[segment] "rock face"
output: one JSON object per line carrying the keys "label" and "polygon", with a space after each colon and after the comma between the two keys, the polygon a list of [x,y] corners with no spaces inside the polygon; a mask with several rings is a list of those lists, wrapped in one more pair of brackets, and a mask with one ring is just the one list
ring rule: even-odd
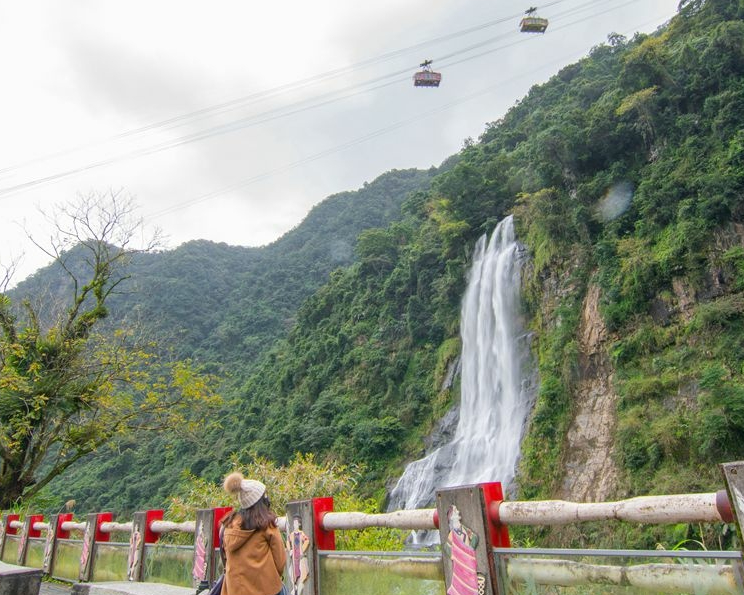
{"label": "rock face", "polygon": [[617,397],[612,387],[612,369],[607,354],[607,329],[599,311],[600,288],[593,283],[588,289],[583,305],[579,333],[579,379],[574,401],[576,410],[568,431],[564,477],[560,497],[568,500],[584,502],[607,500],[617,487],[619,473],[614,457]]}

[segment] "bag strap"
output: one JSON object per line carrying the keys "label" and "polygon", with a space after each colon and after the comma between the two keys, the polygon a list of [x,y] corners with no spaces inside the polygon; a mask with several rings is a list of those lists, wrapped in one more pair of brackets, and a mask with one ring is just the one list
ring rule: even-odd
{"label": "bag strap", "polygon": [[223,565],[223,570],[226,566],[226,553],[224,547],[223,541],[225,528],[223,524],[220,530],[219,535],[219,543],[220,555]]}

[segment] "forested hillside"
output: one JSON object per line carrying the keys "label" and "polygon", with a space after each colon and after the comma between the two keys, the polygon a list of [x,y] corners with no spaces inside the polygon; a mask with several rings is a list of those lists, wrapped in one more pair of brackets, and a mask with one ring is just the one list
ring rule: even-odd
{"label": "forested hillside", "polygon": [[[712,489],[721,484],[715,463],[744,456],[744,343],[741,339],[744,307],[744,161],[744,2],[711,0],[683,2],[679,15],[660,33],[627,40],[618,35],[531,92],[502,119],[489,125],[479,141],[464,149],[455,168],[435,178],[430,191],[412,195],[403,206],[407,217],[386,229],[363,233],[356,248],[360,261],[334,274],[331,281],[303,305],[289,338],[271,352],[244,390],[238,435],[244,439],[243,453],[253,450],[283,462],[296,450],[324,453],[366,463],[372,488],[379,489],[399,476],[403,462],[423,455],[424,437],[453,403],[459,391],[443,384],[459,353],[458,316],[469,255],[476,238],[513,211],[533,260],[524,280],[527,312],[535,335],[534,350],[540,378],[539,395],[524,444],[518,491],[524,497],[603,497]],[[608,413],[598,439],[607,457],[598,470],[578,456],[587,445],[575,445],[575,415],[600,392]],[[569,469],[586,465],[584,476],[572,479]],[[644,534],[636,538],[651,548],[656,537]]]}
{"label": "forested hillside", "polygon": [[[235,398],[235,389],[254,367],[263,351],[291,328],[299,304],[327,281],[330,272],[353,262],[356,238],[363,229],[382,227],[401,217],[400,205],[409,192],[426,188],[436,169],[428,171],[396,170],[386,173],[358,190],[333,195],[315,206],[302,223],[270,245],[260,248],[244,248],[204,241],[192,241],[173,250],[136,256],[130,268],[131,278],[108,301],[110,312],[106,323],[113,329],[125,326],[152,339],[174,359],[191,359],[204,371],[214,375],[229,415]],[[74,497],[85,509],[103,508],[125,510],[163,504],[184,471],[199,473],[205,468],[218,475],[222,470],[215,464],[217,447],[226,451],[239,448],[242,443],[225,444],[220,428],[208,437],[205,422],[203,444],[197,445],[176,435],[130,436],[117,441],[114,452],[106,448],[78,464],[49,486],[50,497],[61,501]],[[19,285],[12,295],[45,296],[50,304],[70,297],[69,279],[56,266],[43,269]],[[139,473],[137,469],[159,469],[166,474]],[[215,450],[205,450],[203,445],[213,443]],[[67,266],[76,267],[74,255]]]}
{"label": "forested hillside", "polygon": [[[208,244],[192,243],[166,257],[194,264],[179,272],[152,256],[149,293],[161,299],[137,307],[139,319],[172,334],[177,352],[210,363],[210,370],[235,377],[223,430],[215,435],[211,451],[195,454],[171,445],[133,451],[147,470],[168,461],[213,480],[219,477],[231,452],[246,458],[256,453],[284,463],[298,450],[366,465],[365,492],[384,502],[385,488],[399,476],[405,462],[421,456],[430,443],[426,438],[457,400],[458,385],[449,381],[459,353],[459,309],[473,244],[507,214],[514,213],[531,261],[522,281],[540,387],[523,445],[517,492],[524,498],[563,497],[585,499],[716,489],[721,482],[714,464],[744,457],[744,112],[744,0],[686,0],[671,23],[655,35],[616,36],[532,91],[500,120],[488,124],[480,139],[467,145],[428,185],[427,174],[396,172],[396,197],[415,189],[403,203],[401,215],[358,222],[355,213],[322,229],[319,237],[297,229],[263,253],[247,250],[236,259],[241,273],[201,252]],[[134,493],[114,487],[97,497],[113,463],[98,466],[95,481],[78,470],[55,487],[55,494],[81,491],[90,505],[146,505],[165,495],[165,488],[149,486],[128,467],[121,475],[141,486]],[[624,545],[652,547],[693,531],[686,526],[662,532],[629,534]],[[580,533],[540,534],[545,541],[601,544],[610,540],[597,528]],[[592,444],[580,442],[579,419],[597,420]],[[356,230],[335,242],[343,228],[353,224]],[[601,409],[603,416],[578,415]]]}

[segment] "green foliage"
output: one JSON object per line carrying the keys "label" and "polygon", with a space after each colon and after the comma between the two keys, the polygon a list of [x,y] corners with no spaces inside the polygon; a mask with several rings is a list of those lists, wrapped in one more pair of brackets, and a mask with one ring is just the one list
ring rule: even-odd
{"label": "green foliage", "polygon": [[[311,454],[304,455],[297,452],[286,466],[278,465],[262,457],[254,456],[247,463],[233,456],[227,469],[240,471],[245,477],[257,479],[265,484],[273,509],[279,516],[284,516],[287,502],[315,497],[334,497],[334,510],[339,512],[352,511],[371,513],[380,512],[375,500],[361,498],[356,494],[362,471],[360,467],[343,465],[330,461],[320,462]],[[193,519],[198,509],[235,505],[234,497],[224,491],[221,485],[185,473],[176,492],[170,499],[166,518],[181,521]],[[381,528],[372,528],[367,530],[337,532],[337,548],[347,550],[393,550],[402,549],[406,532]]]}
{"label": "green foliage", "polygon": [[[157,335],[171,338],[179,351],[224,377],[225,432],[205,432],[213,443],[208,455],[180,443],[123,444],[124,461],[93,460],[84,472],[67,474],[67,485],[84,492],[88,502],[108,489],[108,502],[142,502],[162,495],[134,470],[165,465],[176,478],[182,470],[213,484],[225,470],[213,461],[252,460],[254,452],[277,465],[291,465],[298,451],[341,465],[363,463],[365,469],[349,495],[360,508],[409,460],[422,455],[422,438],[457,398],[442,384],[458,354],[459,307],[474,242],[508,213],[515,213],[519,235],[531,256],[523,286],[540,387],[524,443],[518,478],[521,497],[546,498],[560,494],[567,432],[576,404],[577,386],[592,362],[578,335],[588,289],[598,287],[614,388],[619,396],[615,453],[625,495],[711,490],[721,484],[714,465],[724,459],[741,459],[744,427],[744,257],[741,227],[744,217],[744,1],[687,0],[668,27],[654,35],[616,36],[539,86],[438,170],[391,172],[355,193],[336,195],[316,207],[302,225],[265,249],[242,249],[193,241],[168,254],[143,256],[135,263],[140,287],[159,299],[111,302],[111,319],[146,317]],[[708,530],[590,527],[554,534],[555,541],[651,547],[688,540],[712,541]],[[96,471],[118,469],[133,480],[128,487],[105,485]],[[601,206],[623,187],[629,195],[607,212]]]}
{"label": "green foliage", "polygon": [[[388,172],[359,190],[333,195],[312,209],[303,223],[265,248],[240,248],[204,241],[191,241],[169,252],[134,255],[131,267],[131,291],[110,296],[110,325],[147,323],[148,335],[168,347],[176,358],[189,357],[202,369],[220,378],[225,407],[216,420],[232,415],[244,384],[270,346],[291,329],[301,302],[323,285],[333,270],[353,262],[356,237],[365,229],[382,228],[401,216],[400,205],[410,191],[426,188],[435,171],[408,170]],[[182,436],[166,440],[158,436],[122,443],[118,457],[127,457],[128,463],[111,463],[112,453],[106,450],[90,456],[66,474],[65,481],[53,482],[49,489],[61,502],[73,492],[83,507],[126,511],[160,503],[174,489],[180,474],[186,472],[216,480],[220,471],[214,467],[214,453],[227,455],[242,448],[250,435],[241,419],[238,424],[229,424],[229,436],[211,428],[212,423],[202,424],[201,440],[213,444],[214,452],[191,445]],[[43,295],[47,286],[65,285],[54,268],[41,272],[19,286],[17,293]],[[148,473],[137,473],[137,469],[165,469],[165,478],[153,483]],[[287,440],[283,450],[287,457],[304,445]],[[99,470],[126,467],[125,475],[102,475]],[[395,233],[404,237],[408,230],[399,227]]]}
{"label": "green foliage", "polygon": [[[123,268],[131,255],[130,202],[114,195],[109,198],[84,198],[63,213],[56,223],[63,239],[50,247],[58,265],[68,274],[71,289],[60,312],[54,312],[55,303],[47,304],[48,311],[33,306],[29,300],[24,300],[22,313],[15,309],[9,296],[0,293],[0,487],[0,507],[7,507],[20,498],[33,498],[48,483],[90,452],[120,436],[147,428],[162,431],[178,427],[184,436],[192,432],[194,419],[219,401],[204,378],[187,362],[170,362],[157,355],[153,345],[134,340],[135,328],[105,333],[97,332],[108,313],[108,297],[127,279]],[[82,260],[81,272],[75,272],[74,260],[80,255]],[[69,239],[78,242],[70,251],[63,251]],[[110,244],[116,238],[122,246]],[[86,236],[77,235],[84,228]]]}

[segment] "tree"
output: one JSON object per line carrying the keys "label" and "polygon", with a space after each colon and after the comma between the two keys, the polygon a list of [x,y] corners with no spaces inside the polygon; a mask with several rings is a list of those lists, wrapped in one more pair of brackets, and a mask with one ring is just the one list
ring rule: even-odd
{"label": "tree", "polygon": [[157,237],[141,248],[134,247],[134,239],[142,224],[134,218],[134,201],[118,192],[107,195],[82,197],[76,204],[60,208],[51,220],[57,232],[46,251],[61,269],[69,284],[61,286],[71,292],[65,303],[58,305],[48,299],[44,305],[34,305],[26,298],[18,309],[8,295],[9,273],[0,294],[0,508],[6,508],[20,498],[31,498],[47,483],[85,455],[122,434],[141,429],[162,429],[177,426],[185,431],[203,406],[215,405],[217,401],[207,383],[187,362],[170,362],[156,352],[156,345],[145,341],[140,329],[100,328],[108,313],[107,302],[127,281],[126,265],[135,253],[154,248]]}

